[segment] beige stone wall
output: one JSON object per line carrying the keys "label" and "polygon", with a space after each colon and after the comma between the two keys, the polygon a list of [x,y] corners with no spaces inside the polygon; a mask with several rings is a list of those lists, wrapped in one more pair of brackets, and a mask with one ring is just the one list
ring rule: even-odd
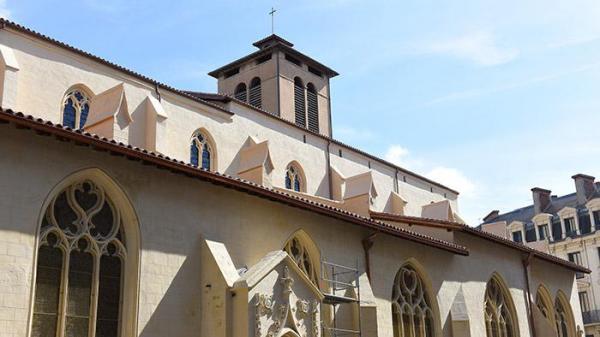
{"label": "beige stone wall", "polygon": [[[197,336],[202,329],[202,305],[213,298],[207,298],[201,272],[203,239],[224,243],[236,268],[253,266],[268,252],[281,249],[284,244],[297,230],[302,229],[314,240],[323,258],[336,263],[352,266],[357,264],[362,273],[365,269],[362,239],[370,234],[367,229],[172,173],[91,149],[57,141],[28,131],[18,130],[5,125],[0,127],[0,151],[3,155],[0,165],[0,213],[0,237],[2,241],[0,260],[9,262],[0,264],[0,273],[3,282],[0,288],[0,336],[24,336],[29,326],[30,297],[35,257],[35,238],[43,203],[54,186],[75,172],[92,168],[99,168],[115,181],[132,205],[138,220],[141,246],[138,334],[142,336]],[[500,274],[510,289],[518,316],[520,336],[529,336],[524,294],[525,284],[520,254],[510,249],[462,234],[455,234],[456,242],[470,248],[470,257],[457,256],[438,249],[379,234],[371,251],[372,291],[377,312],[376,320],[378,336],[392,336],[391,296],[393,280],[399,267],[410,259],[423,270],[440,310],[440,326],[447,336],[451,328],[448,313],[458,289],[462,286],[470,318],[471,336],[483,336],[483,295],[487,281],[494,271]],[[573,310],[577,315],[578,301],[574,288],[573,273],[561,267],[534,261],[532,284],[542,279],[552,292],[561,289],[569,296]]]}

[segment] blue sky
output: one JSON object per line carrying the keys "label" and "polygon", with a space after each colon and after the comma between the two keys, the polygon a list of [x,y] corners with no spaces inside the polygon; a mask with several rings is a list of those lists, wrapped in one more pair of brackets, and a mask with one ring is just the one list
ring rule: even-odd
{"label": "blue sky", "polygon": [[300,1],[210,1],[98,0],[62,1],[0,0],[0,14],[41,32],[181,89],[216,91],[216,82],[205,73],[254,50],[250,43],[270,34],[269,8],[276,7],[276,33],[293,42],[297,48],[342,74],[332,80],[332,98],[334,137],[460,190],[460,213],[472,226],[491,209],[510,210],[531,202],[530,188],[536,186],[547,188],[559,195],[575,190],[570,176],[578,172],[600,176],[600,3],[596,0],[448,1],[407,0],[403,1],[314,0]]}

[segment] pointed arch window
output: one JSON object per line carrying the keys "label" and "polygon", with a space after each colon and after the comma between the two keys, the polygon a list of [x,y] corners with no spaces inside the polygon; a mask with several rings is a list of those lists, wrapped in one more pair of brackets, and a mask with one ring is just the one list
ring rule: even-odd
{"label": "pointed arch window", "polygon": [[195,166],[200,167],[203,169],[210,170],[212,169],[213,153],[213,149],[208,140],[206,136],[202,132],[197,132],[192,139],[191,143],[190,154],[190,163]]}
{"label": "pointed arch window", "polygon": [[555,300],[555,308],[554,312],[557,335],[559,337],[576,337],[574,322],[570,308],[569,304],[561,298],[560,293]]}
{"label": "pointed arch window", "polygon": [[548,299],[545,288],[544,289],[541,285],[538,289],[536,296],[536,306],[544,317],[552,324],[553,318],[553,309],[551,299]]}
{"label": "pointed arch window", "polygon": [[76,336],[116,337],[120,335],[123,311],[121,307],[125,272],[124,265],[128,252],[119,210],[108,197],[104,190],[89,180],[83,180],[68,187],[57,195],[51,202],[45,212],[41,227],[38,251],[32,326],[31,337],[59,336],[57,337]]}
{"label": "pointed arch window", "polygon": [[287,242],[283,250],[288,253],[288,254],[300,268],[309,278],[315,286],[319,287],[318,274],[316,264],[318,260],[314,260],[315,257],[311,254],[307,246],[303,244],[301,240],[296,236]]}
{"label": "pointed arch window", "polygon": [[313,83],[307,83],[307,99],[308,121],[308,126],[309,130],[314,132],[319,133],[319,121],[318,100],[318,96],[317,91]]}
{"label": "pointed arch window", "polygon": [[295,122],[297,125],[306,128],[306,109],[305,94],[305,90],[304,85],[302,81],[298,76],[294,80],[294,100]]}
{"label": "pointed arch window", "polygon": [[82,129],[85,125],[89,113],[90,105],[90,96],[81,89],[75,89],[68,92],[63,99],[63,110],[62,125],[75,129]]}
{"label": "pointed arch window", "polygon": [[484,311],[487,337],[516,337],[516,319],[513,310],[513,306],[510,298],[495,276],[488,283],[486,288],[484,305],[485,307]]}
{"label": "pointed arch window", "polygon": [[247,100],[247,88],[245,83],[239,83],[236,87],[234,93],[234,97],[239,100],[242,101],[246,102]]}
{"label": "pointed arch window", "polygon": [[261,82],[260,78],[256,77],[254,78],[253,78],[250,84],[249,95],[249,103],[254,106],[258,108],[262,108],[261,87]]}
{"label": "pointed arch window", "polygon": [[297,192],[304,192],[304,187],[303,180],[300,169],[296,165],[290,164],[286,171],[285,181],[285,185],[286,189],[293,190]]}
{"label": "pointed arch window", "polygon": [[395,280],[392,295],[392,303],[394,336],[401,337],[429,337],[434,336],[434,312],[432,308],[430,296],[426,292],[423,281],[415,269],[408,265],[401,268],[397,274]]}

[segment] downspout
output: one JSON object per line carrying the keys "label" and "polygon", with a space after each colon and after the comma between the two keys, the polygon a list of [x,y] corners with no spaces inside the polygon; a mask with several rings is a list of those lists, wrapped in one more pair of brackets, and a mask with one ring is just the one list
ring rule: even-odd
{"label": "downspout", "polygon": [[159,84],[157,83],[155,83],[155,91],[158,101],[161,102],[161,94],[159,88]]}
{"label": "downspout", "polygon": [[398,173],[399,171],[396,167],[395,172],[395,178],[394,191],[397,193],[399,193],[399,186]]}
{"label": "downspout", "polygon": [[530,263],[533,257],[532,253],[527,254],[529,255],[524,256],[522,260],[525,279],[526,285],[526,294],[527,298],[526,307],[527,308],[529,325],[532,336],[537,336],[535,327],[535,323],[533,317],[532,302],[530,286],[529,273],[529,269]]}
{"label": "downspout", "polygon": [[277,49],[276,52],[276,87],[277,95],[276,93],[277,99],[277,116],[281,117],[281,107],[280,86],[280,79],[281,81],[280,74],[280,56],[279,49]]}
{"label": "downspout", "polygon": [[370,253],[370,249],[373,247],[374,243],[374,239],[378,233],[379,232],[374,232],[362,240],[362,243],[365,255],[365,271],[369,280],[370,284],[371,282],[371,272]]}
{"label": "downspout", "polygon": [[330,77],[327,77],[327,85],[328,105],[328,113],[329,135],[327,135],[331,138],[333,138],[332,129],[332,119],[331,102],[331,98],[330,81]]}
{"label": "downspout", "polygon": [[331,173],[330,152],[330,148],[331,142],[328,138],[327,142],[326,157],[326,168],[328,183],[329,199],[333,201],[333,190]]}

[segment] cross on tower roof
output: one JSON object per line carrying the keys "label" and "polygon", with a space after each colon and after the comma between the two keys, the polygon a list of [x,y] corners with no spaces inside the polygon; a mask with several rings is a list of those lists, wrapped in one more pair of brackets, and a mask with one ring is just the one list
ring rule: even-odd
{"label": "cross on tower roof", "polygon": [[274,34],[274,16],[277,11],[277,10],[272,7],[270,13],[269,11],[269,15],[271,15],[272,27],[271,26],[272,30],[272,34]]}

